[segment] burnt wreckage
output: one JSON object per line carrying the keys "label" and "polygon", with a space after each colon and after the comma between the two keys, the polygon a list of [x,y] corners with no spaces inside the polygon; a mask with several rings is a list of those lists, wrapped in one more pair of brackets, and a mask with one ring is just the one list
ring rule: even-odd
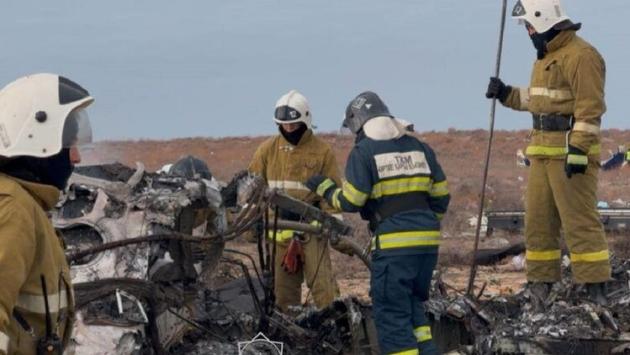
{"label": "burnt wreckage", "polygon": [[[334,238],[350,233],[349,227],[326,213],[274,191],[267,190],[261,180],[240,173],[227,187],[221,187],[217,181],[146,172],[140,163],[134,169],[118,164],[78,167],[52,218],[66,245],[74,285],[77,313],[70,350],[78,354],[157,354],[180,353],[219,354],[260,353],[260,342],[246,342],[261,334],[282,344],[284,354],[345,354],[376,354],[378,349],[369,307],[353,299],[338,300],[326,310],[302,308],[290,316],[279,312],[273,305],[271,261],[276,249],[259,239],[259,259],[225,247],[225,243],[264,221],[267,229],[291,228]],[[290,209],[304,216],[304,223],[268,219],[269,207]],[[241,275],[231,281],[217,282],[216,271],[223,265],[230,265]],[[237,214],[232,223],[227,224],[226,205],[234,204],[238,190],[241,196]],[[319,227],[308,223],[319,220]],[[357,253],[366,256],[357,245]],[[267,349],[270,354],[279,352]]]}
{"label": "burnt wreckage", "polygon": [[[352,233],[349,226],[320,210],[265,187],[259,179],[240,174],[223,188],[215,180],[191,179],[165,174],[147,173],[140,164],[134,169],[118,164],[78,168],[52,219],[65,240],[73,278],[78,317],[72,335],[72,349],[78,354],[370,354],[379,354],[370,307],[352,298],[340,299],[324,310],[301,307],[286,315],[273,306],[273,246],[258,239],[258,255],[252,256],[225,247],[225,243],[263,222],[262,230],[289,228],[335,239]],[[532,296],[525,291],[513,296],[468,296],[447,285],[437,271],[432,286],[432,297],[425,306],[433,327],[433,336],[440,350],[463,354],[587,354],[630,353],[630,262],[614,259],[614,280],[609,283],[610,306],[604,307],[584,302],[583,291],[572,285],[567,272],[563,283],[556,285],[542,312],[532,307]],[[287,209],[304,216],[301,222],[279,220],[267,217],[270,209]],[[228,225],[225,206],[236,206],[236,216]],[[354,245],[356,254],[370,267],[365,250]],[[227,266],[234,276],[227,279],[216,272]]]}

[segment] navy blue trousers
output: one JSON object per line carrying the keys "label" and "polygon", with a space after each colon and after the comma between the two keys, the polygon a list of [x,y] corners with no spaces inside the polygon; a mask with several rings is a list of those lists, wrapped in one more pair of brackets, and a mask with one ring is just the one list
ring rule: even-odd
{"label": "navy blue trousers", "polygon": [[372,299],[374,318],[379,340],[380,349],[383,354],[418,354],[435,354],[439,353],[432,339],[429,326],[429,322],[425,315],[424,302],[428,300],[430,284],[437,259],[437,254],[425,254],[390,256],[381,255],[377,249],[373,255],[372,259],[370,295]]}

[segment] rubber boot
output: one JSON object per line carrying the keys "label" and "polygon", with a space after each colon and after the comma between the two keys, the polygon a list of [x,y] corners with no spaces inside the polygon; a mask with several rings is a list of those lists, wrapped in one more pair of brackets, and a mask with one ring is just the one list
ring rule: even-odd
{"label": "rubber boot", "polygon": [[540,282],[530,282],[527,286],[527,293],[529,294],[533,309],[534,313],[540,313],[544,312],[546,307],[546,303],[553,285],[552,283]]}
{"label": "rubber boot", "polygon": [[589,300],[601,306],[605,306],[607,304],[606,289],[605,283],[587,283],[586,286],[588,297]]}

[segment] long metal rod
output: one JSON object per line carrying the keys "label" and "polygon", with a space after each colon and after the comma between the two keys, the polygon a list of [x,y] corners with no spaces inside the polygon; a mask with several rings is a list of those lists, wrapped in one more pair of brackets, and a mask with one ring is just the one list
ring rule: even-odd
{"label": "long metal rod", "polygon": [[[490,113],[490,120],[489,137],[487,147],[482,183],[481,194],[478,213],[473,252],[472,263],[466,295],[471,296],[473,291],[475,278],[477,271],[477,265],[475,256],[478,250],[480,235],[485,199],[486,188],[493,141],[496,108],[497,104],[497,100],[495,97],[492,101]],[[499,77],[500,71],[505,27],[507,8],[507,0],[503,0],[498,48],[497,53],[495,71],[495,77]]]}

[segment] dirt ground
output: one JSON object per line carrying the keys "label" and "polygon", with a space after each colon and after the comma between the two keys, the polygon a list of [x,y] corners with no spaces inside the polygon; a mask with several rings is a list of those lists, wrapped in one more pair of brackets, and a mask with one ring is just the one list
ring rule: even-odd
{"label": "dirt ground", "polygon": [[[455,289],[464,290],[467,284],[469,259],[474,237],[474,229],[468,221],[477,214],[484,156],[488,132],[482,130],[464,131],[451,129],[446,132],[424,132],[417,135],[433,147],[448,178],[452,201],[443,223],[443,243],[441,247],[440,264],[444,281]],[[148,170],[158,170],[162,165],[173,162],[184,155],[190,154],[205,160],[216,178],[227,183],[236,172],[246,168],[256,148],[266,137],[232,137],[216,139],[199,137],[164,141],[144,140],[99,142],[82,154],[85,165],[118,161],[131,166],[141,160]],[[514,209],[523,207],[523,197],[527,181],[527,169],[516,165],[516,151],[527,146],[527,131],[497,131],[495,137],[487,193],[487,209]],[[332,257],[342,295],[352,294],[367,300],[369,287],[369,274],[360,261],[332,251]],[[495,267],[480,267],[477,285],[487,284],[485,295],[516,292],[525,281],[523,271],[515,271],[510,259]],[[618,170],[600,173],[599,199],[617,207],[627,206],[630,201],[630,168],[624,167]],[[604,130],[602,136],[602,160],[618,150],[616,146],[630,142],[630,131]],[[333,146],[341,172],[353,142],[353,137],[333,134],[322,134],[323,138]],[[610,243],[616,252],[629,256],[630,246],[627,233],[610,237]],[[503,246],[507,243],[519,240],[522,236],[498,234],[484,241],[484,245]],[[355,215],[345,215],[357,232],[355,236],[359,241],[367,241],[364,223]],[[241,241],[231,242],[230,247],[256,255],[255,245]]]}

